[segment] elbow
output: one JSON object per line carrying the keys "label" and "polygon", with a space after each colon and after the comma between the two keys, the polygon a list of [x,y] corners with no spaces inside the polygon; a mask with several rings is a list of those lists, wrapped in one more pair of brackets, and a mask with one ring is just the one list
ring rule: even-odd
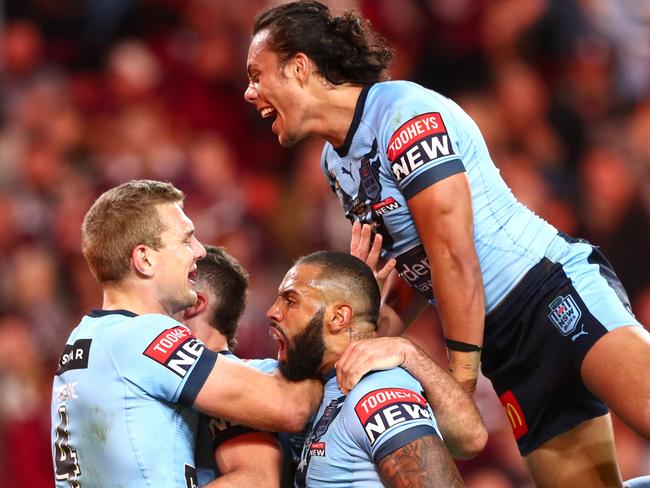
{"label": "elbow", "polygon": [[472,458],[479,454],[484,449],[488,439],[488,434],[486,429],[482,422],[473,429],[474,430],[469,431],[457,447],[452,453],[454,458],[461,460],[467,460]]}
{"label": "elbow", "polygon": [[308,408],[302,408],[299,406],[297,404],[291,417],[286,419],[285,432],[293,433],[297,432],[301,432],[310,419],[311,417],[311,410]]}

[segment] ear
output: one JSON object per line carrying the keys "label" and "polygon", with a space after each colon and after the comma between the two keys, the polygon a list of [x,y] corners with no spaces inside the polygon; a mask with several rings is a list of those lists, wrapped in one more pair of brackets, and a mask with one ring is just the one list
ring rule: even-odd
{"label": "ear", "polygon": [[199,291],[197,293],[197,300],[196,304],[187,308],[183,310],[183,321],[189,320],[201,315],[206,312],[209,304],[208,296],[205,292]]}
{"label": "ear", "polygon": [[131,256],[131,262],[136,273],[141,276],[148,278],[154,277],[154,267],[156,260],[153,249],[143,244],[140,244],[133,248]]}
{"label": "ear", "polygon": [[345,329],[350,326],[354,315],[352,307],[346,303],[338,303],[333,305],[329,311],[326,311],[326,322],[329,330],[333,335]]}
{"label": "ear", "polygon": [[294,56],[293,63],[293,74],[298,81],[303,85],[307,80],[311,71],[311,64],[312,62],[306,54],[299,52]]}

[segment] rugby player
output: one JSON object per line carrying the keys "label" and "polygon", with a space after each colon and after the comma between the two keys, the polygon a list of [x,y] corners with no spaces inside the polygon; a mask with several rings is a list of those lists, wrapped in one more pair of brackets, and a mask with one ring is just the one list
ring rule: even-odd
{"label": "rugby player", "polygon": [[[387,68],[393,54],[389,46],[371,29],[368,22],[351,11],[335,17],[324,4],[316,1],[299,1],[276,6],[260,13],[255,21],[247,61],[249,83],[244,96],[264,118],[270,118],[280,144],[287,147],[311,135],[325,140],[320,166],[327,181],[340,200],[347,219],[369,224],[383,237],[383,257],[396,259],[400,279],[389,280],[383,297],[407,326],[428,304],[436,304],[446,337],[450,368],[455,378],[470,392],[474,391],[479,367],[491,381],[511,421],[513,433],[532,478],[538,486],[577,487],[622,486],[608,407],[638,434],[650,440],[650,375],[639,373],[650,370],[650,335],[633,315],[626,293],[614,270],[596,246],[562,234],[519,202],[502,179],[477,125],[456,103],[413,82],[388,80]],[[410,286],[416,293],[397,293],[402,284]]]}

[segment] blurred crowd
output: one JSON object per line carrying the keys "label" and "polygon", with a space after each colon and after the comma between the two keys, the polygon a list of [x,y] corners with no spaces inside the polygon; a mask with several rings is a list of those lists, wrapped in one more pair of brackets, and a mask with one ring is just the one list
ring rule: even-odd
{"label": "blurred crowd", "polygon": [[[187,193],[186,212],[194,220],[200,241],[225,246],[250,271],[252,288],[236,352],[243,357],[275,356],[264,315],[287,268],[297,256],[321,248],[346,250],[351,230],[319,170],[320,141],[307,141],[289,150],[280,147],[266,122],[242,98],[247,83],[245,63],[253,16],[269,2],[258,0],[5,0],[0,7],[0,483],[5,488],[53,487],[49,438],[50,386],[55,364],[69,333],[85,312],[101,306],[101,294],[80,253],[80,225],[86,210],[103,190],[135,177],[168,180]],[[641,322],[650,325],[650,3],[639,0],[331,0],[331,9],[358,8],[397,50],[391,78],[413,80],[455,99],[477,121],[503,177],[523,202],[562,231],[597,243],[614,264]],[[477,397],[491,435],[486,452],[459,466],[469,488],[506,488],[530,486],[503,412],[487,380],[481,380]],[[650,446],[616,420],[617,449],[624,478],[650,473]],[[408,333],[441,361],[445,361],[437,316],[430,310]]]}

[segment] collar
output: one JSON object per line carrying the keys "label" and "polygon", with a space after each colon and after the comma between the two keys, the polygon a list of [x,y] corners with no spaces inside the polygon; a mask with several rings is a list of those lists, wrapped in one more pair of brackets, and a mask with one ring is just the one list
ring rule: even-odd
{"label": "collar", "polygon": [[93,318],[97,318],[106,316],[111,315],[123,315],[129,317],[137,317],[137,314],[130,311],[121,309],[115,310],[92,309],[88,315]]}
{"label": "collar", "polygon": [[321,375],[322,383],[326,383],[336,376],[336,370],[335,368],[331,368]]}

